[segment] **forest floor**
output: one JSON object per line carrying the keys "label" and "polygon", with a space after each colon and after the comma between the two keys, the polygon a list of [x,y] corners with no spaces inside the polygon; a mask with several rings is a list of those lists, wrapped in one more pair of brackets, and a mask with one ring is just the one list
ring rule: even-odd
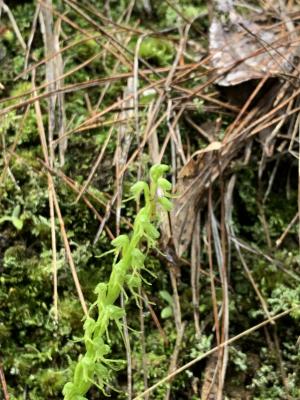
{"label": "forest floor", "polygon": [[[300,400],[300,226],[299,221],[300,199],[300,136],[299,35],[300,7],[296,0],[251,1],[147,0],[62,0],[22,1],[8,0],[0,2],[0,299],[0,399],[21,400],[63,399],[63,386],[73,378],[78,359],[86,351],[82,340],[87,311],[96,300],[94,289],[100,282],[107,282],[116,263],[111,242],[119,235],[132,233],[135,218],[146,197],[137,204],[131,199],[130,187],[139,180],[149,181],[149,170],[153,164],[168,164],[167,178],[172,184],[172,211],[160,211],[157,226],[161,235],[156,245],[148,249],[145,241],[140,248],[146,257],[142,280],[125,287],[115,304],[125,309],[121,324],[109,324],[107,343],[110,349],[109,359],[125,361],[110,369],[104,388],[112,399],[200,400]],[[66,400],[102,399],[106,396],[95,384],[81,397],[65,397]],[[101,386],[104,377],[99,373],[91,378]]]}

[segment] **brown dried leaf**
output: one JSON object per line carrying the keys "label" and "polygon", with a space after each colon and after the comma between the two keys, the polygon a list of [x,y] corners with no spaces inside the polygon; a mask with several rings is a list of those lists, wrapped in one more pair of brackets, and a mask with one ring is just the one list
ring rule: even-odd
{"label": "brown dried leaf", "polygon": [[174,244],[176,251],[179,256],[186,250],[190,242],[194,228],[194,225],[199,208],[202,208],[206,203],[204,196],[208,186],[209,182],[214,180],[218,176],[217,159],[216,153],[211,148],[210,151],[197,154],[196,159],[191,158],[179,173],[178,182],[176,186],[176,192],[179,196],[175,199],[173,209],[171,213],[172,232]]}
{"label": "brown dried leaf", "polygon": [[192,157],[194,157],[196,155],[213,151],[218,150],[220,150],[222,146],[222,143],[218,141],[213,141],[215,142],[210,143],[206,148],[199,150],[194,153]]}
{"label": "brown dried leaf", "polygon": [[254,79],[262,79],[267,73],[271,76],[277,76],[281,74],[289,73],[293,67],[293,52],[295,48],[289,41],[289,36],[283,24],[279,27],[270,29],[266,26],[261,26],[251,21],[247,20],[232,9],[228,14],[228,21],[222,22],[220,18],[215,17],[212,22],[209,34],[211,61],[218,75],[224,75],[215,81],[220,85],[225,86],[236,85],[243,82]]}

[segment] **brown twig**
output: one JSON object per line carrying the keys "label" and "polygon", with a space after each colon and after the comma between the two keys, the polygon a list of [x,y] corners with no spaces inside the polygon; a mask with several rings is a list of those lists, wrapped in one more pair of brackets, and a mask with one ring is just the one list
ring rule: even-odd
{"label": "brown twig", "polygon": [[5,376],[2,365],[0,363],[0,379],[3,391],[4,398],[5,400],[9,400],[10,399],[9,395],[6,381]]}

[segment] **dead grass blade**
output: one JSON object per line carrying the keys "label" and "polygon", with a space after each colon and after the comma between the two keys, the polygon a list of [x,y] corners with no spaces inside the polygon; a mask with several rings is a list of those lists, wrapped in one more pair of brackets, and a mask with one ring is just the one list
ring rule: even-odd
{"label": "dead grass blade", "polygon": [[[48,197],[50,214],[51,236],[52,258],[53,284],[53,298],[54,318],[57,323],[58,320],[58,286],[57,281],[57,250],[56,233],[56,229],[54,207],[54,187],[52,177],[48,171],[47,175],[48,185]],[[43,153],[45,161],[49,166],[50,164],[49,154],[48,150],[45,131],[42,116],[42,114],[39,101],[34,104],[39,134]],[[33,89],[35,86],[35,71],[33,70],[32,79]]]}
{"label": "dead grass blade", "polygon": [[[88,311],[81,288],[81,286],[77,274],[65,228],[64,221],[60,209],[52,177],[50,173],[48,173],[48,182],[49,200],[50,214],[52,219],[51,224],[51,229],[52,247],[53,260],[54,282],[55,286],[54,291],[54,302],[56,306],[58,302],[57,295],[57,283],[56,248],[54,210],[55,209],[59,222],[67,257],[80,302],[85,315],[87,315]],[[45,162],[51,169],[50,161],[45,132],[39,103],[35,101],[35,106],[38,128]],[[58,312],[56,309],[55,314],[56,318],[58,318]],[[33,81],[34,83],[34,76]]]}
{"label": "dead grass blade", "polygon": [[0,9],[2,9],[7,15],[10,21],[17,38],[23,50],[26,51],[26,45],[21,33],[14,17],[13,14],[10,9],[4,2],[5,1],[1,0],[0,3]]}
{"label": "dead grass blade", "polygon": [[88,177],[80,190],[80,191],[75,201],[75,203],[77,203],[85,192],[92,180],[94,175],[99,167],[100,164],[103,158],[105,151],[110,140],[114,130],[114,126],[112,126],[106,139],[97,158],[94,164]]}

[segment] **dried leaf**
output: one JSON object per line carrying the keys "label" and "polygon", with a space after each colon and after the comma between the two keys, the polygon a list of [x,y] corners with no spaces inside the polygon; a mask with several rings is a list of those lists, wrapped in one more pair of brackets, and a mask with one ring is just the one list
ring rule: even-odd
{"label": "dried leaf", "polygon": [[228,13],[226,22],[220,17],[215,17],[212,22],[209,34],[211,61],[218,75],[224,75],[215,81],[218,85],[225,86],[236,85],[243,82],[254,79],[262,79],[267,73],[271,76],[277,76],[281,74],[289,73],[293,67],[293,50],[294,48],[288,39],[288,34],[281,24],[280,31],[273,27],[261,26],[252,21],[248,20],[231,9]]}
{"label": "dried leaf", "polygon": [[222,143],[218,141],[213,141],[215,142],[210,143],[206,148],[199,150],[194,153],[192,157],[194,157],[196,155],[209,152],[212,151],[220,150],[222,146]]}

